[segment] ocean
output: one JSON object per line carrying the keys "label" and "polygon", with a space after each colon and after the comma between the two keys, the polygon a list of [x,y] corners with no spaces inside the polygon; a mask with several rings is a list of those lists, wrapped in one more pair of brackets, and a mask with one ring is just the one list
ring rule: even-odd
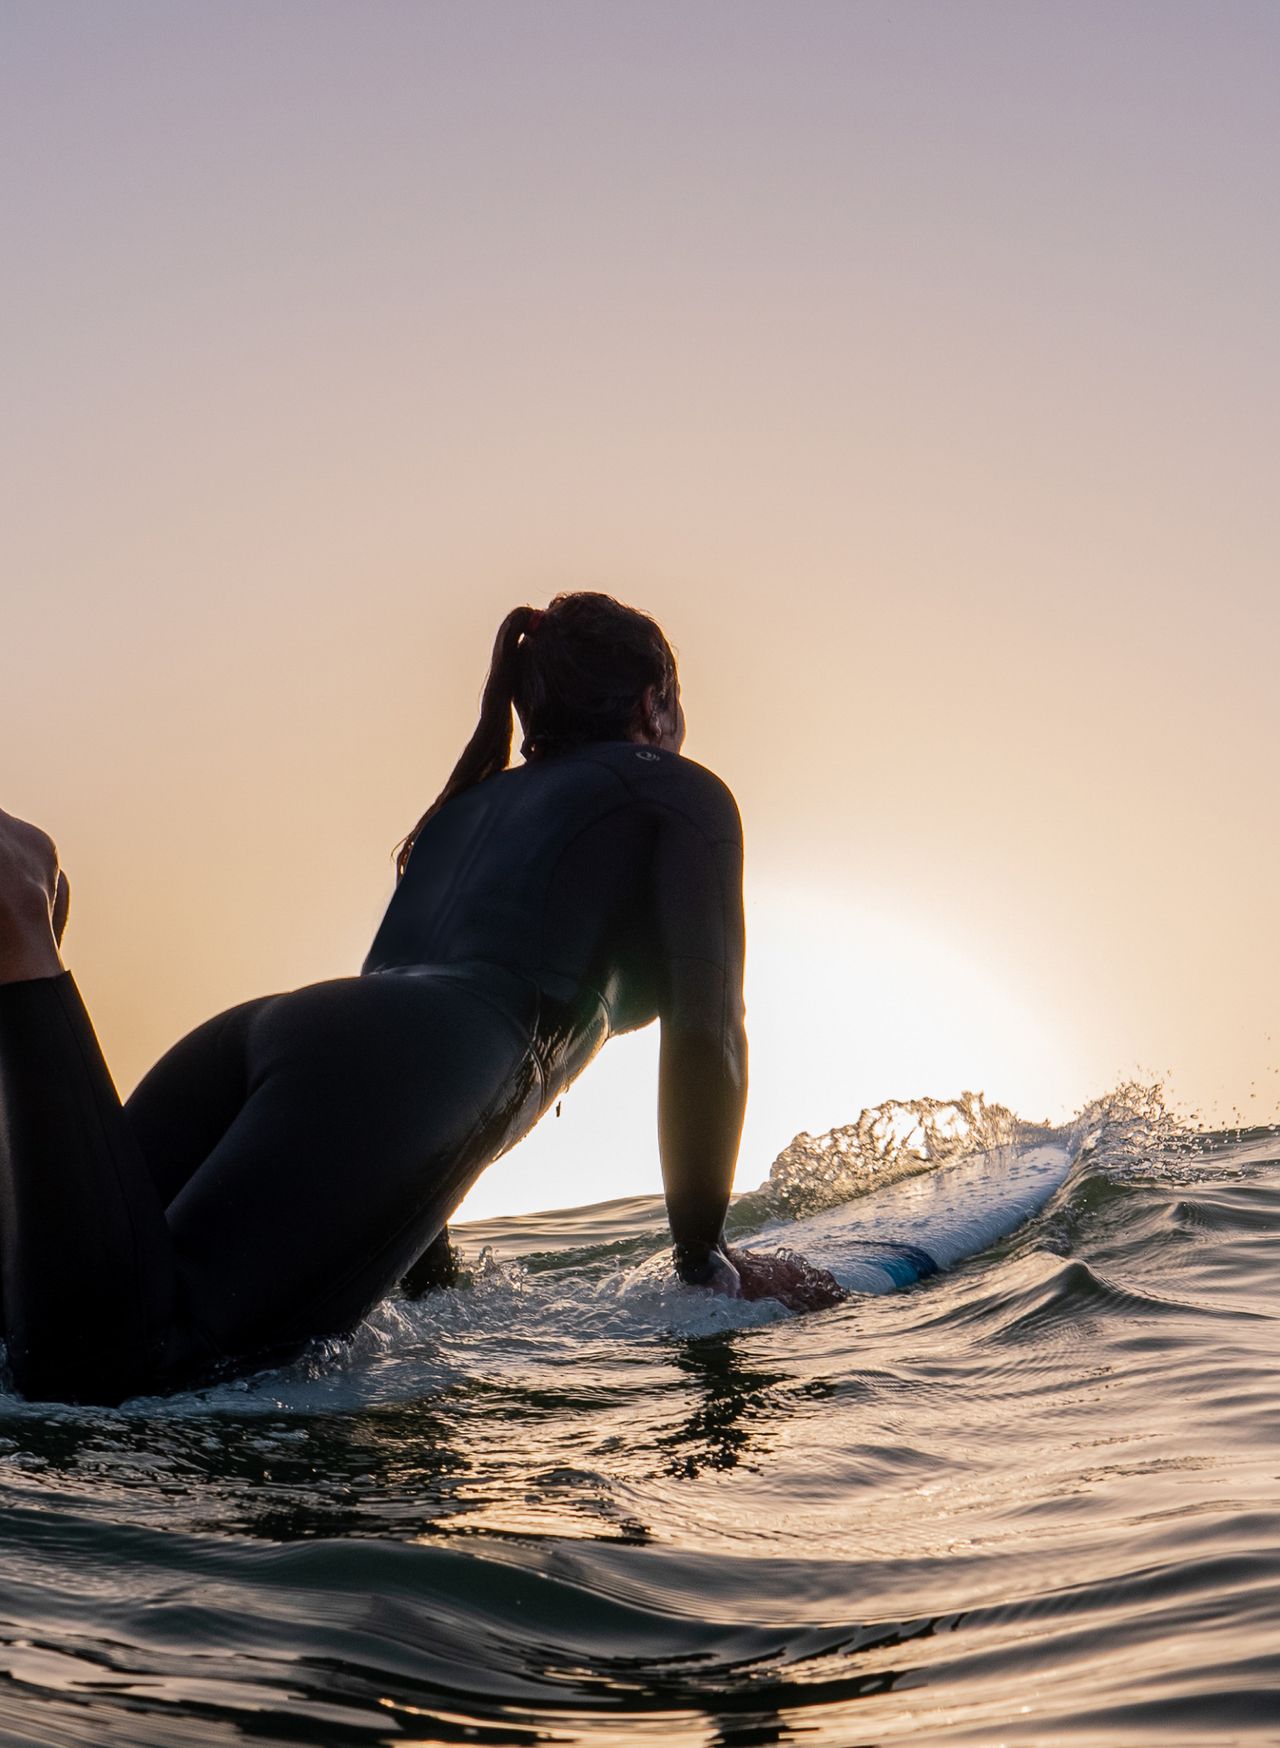
{"label": "ocean", "polygon": [[[458,1228],[470,1285],[381,1307],[349,1343],[322,1344],[295,1366],[178,1397],[104,1410],[34,1406],[0,1393],[0,1742],[28,1745],[663,1743],[664,1748],[924,1744],[1219,1745],[1280,1742],[1280,1132],[1185,1130],[1149,1088],[1125,1087],[1098,1101],[1069,1131],[1078,1154],[1067,1181],[1038,1216],[1001,1243],[912,1288],[801,1317],[679,1288],[647,1262],[666,1242],[661,1201],[648,1196]],[[902,1172],[937,1170],[990,1142],[994,1114],[973,1100],[881,1108],[840,1134],[793,1148],[768,1186],[735,1204],[735,1230],[847,1200]]]}

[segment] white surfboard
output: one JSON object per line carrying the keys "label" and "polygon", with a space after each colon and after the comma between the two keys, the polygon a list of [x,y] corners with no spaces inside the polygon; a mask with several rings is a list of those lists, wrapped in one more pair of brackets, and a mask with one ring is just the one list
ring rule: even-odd
{"label": "white surfboard", "polygon": [[747,1251],[789,1249],[830,1270],[847,1291],[877,1295],[920,1281],[988,1247],[1041,1210],[1068,1175],[1075,1153],[1065,1142],[1056,1142],[1003,1148],[893,1184],[839,1206],[793,1222],[774,1223],[734,1245]]}

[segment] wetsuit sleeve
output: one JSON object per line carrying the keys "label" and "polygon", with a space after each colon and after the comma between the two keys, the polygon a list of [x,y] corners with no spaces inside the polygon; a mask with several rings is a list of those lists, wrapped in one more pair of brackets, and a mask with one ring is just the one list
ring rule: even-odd
{"label": "wetsuit sleeve", "polygon": [[744,1115],[747,1084],[747,1052],[742,991],[744,945],[741,824],[731,795],[717,782],[705,819],[672,810],[661,816],[656,855],[656,908],[661,959],[660,1016],[659,1137],[663,1179],[679,1274],[694,1283],[706,1272],[711,1252],[720,1246]]}

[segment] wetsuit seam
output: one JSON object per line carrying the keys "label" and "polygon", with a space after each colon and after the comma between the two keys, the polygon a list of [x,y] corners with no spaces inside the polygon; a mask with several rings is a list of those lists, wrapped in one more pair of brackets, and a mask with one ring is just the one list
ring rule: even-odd
{"label": "wetsuit seam", "polygon": [[462,992],[481,1004],[502,1019],[521,1041],[527,1051],[531,1046],[532,1034],[511,1012],[490,996],[488,992],[461,982]]}
{"label": "wetsuit seam", "polygon": [[728,972],[724,957],[715,958],[705,955],[690,953],[671,953],[667,955],[668,962],[691,962],[705,964],[719,971],[721,975],[727,978]]}
{"label": "wetsuit seam", "polygon": [[741,840],[735,835],[711,835],[695,813],[683,807],[670,797],[647,793],[641,789],[632,789],[631,793],[635,798],[656,812],[665,812],[679,819],[699,836],[703,843],[713,848],[724,845],[733,846]]}
{"label": "wetsuit seam", "polygon": [[[612,1028],[613,1011],[607,995],[593,982],[588,981],[578,968],[572,967],[565,969],[549,962],[540,968],[540,974],[566,980],[574,984],[578,1001],[589,997],[603,1011],[611,1025],[607,1035],[613,1035]],[[540,989],[538,993],[551,995],[551,999],[559,999],[551,993]]]}
{"label": "wetsuit seam", "polygon": [[[648,787],[597,756],[592,756],[589,762],[613,776],[624,788],[630,797],[656,808],[664,808],[684,819],[699,832],[705,842],[714,845],[726,844],[732,845],[740,841],[740,833],[712,838],[707,832],[695,811],[686,808],[670,796],[654,794]],[[724,787],[710,771],[692,761],[681,760],[676,754],[677,763],[685,768],[701,772],[720,789]]]}

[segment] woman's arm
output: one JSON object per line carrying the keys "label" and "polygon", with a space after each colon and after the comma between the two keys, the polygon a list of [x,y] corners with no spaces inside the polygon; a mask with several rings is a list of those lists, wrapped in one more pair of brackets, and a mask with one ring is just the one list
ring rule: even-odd
{"label": "woman's arm", "polygon": [[660,1059],[659,1136],[663,1177],[677,1273],[689,1284],[713,1285],[737,1297],[736,1272],[723,1251],[723,1226],[731,1191],[746,1098],[746,1038],[740,1028],[736,1042],[714,1040],[699,1033],[678,1029],[663,1021]]}
{"label": "woman's arm", "polygon": [[659,836],[656,885],[662,964],[659,1132],[663,1174],[677,1272],[683,1281],[745,1299],[772,1298],[798,1312],[838,1305],[846,1294],[832,1275],[789,1252],[728,1251],[722,1238],[746,1102],[747,1054],[742,993],[744,946],[741,825],[731,794],[709,772],[701,772],[697,793],[684,792],[684,808],[664,810]]}
{"label": "woman's arm", "polygon": [[732,1185],[747,1093],[747,1050],[742,993],[744,945],[741,824],[730,793],[707,773],[706,806],[697,813],[664,809],[658,837],[655,886],[661,970],[660,1018],[659,1139],[663,1177],[678,1272],[684,1280],[736,1292],[737,1276],[723,1251],[722,1228]]}

